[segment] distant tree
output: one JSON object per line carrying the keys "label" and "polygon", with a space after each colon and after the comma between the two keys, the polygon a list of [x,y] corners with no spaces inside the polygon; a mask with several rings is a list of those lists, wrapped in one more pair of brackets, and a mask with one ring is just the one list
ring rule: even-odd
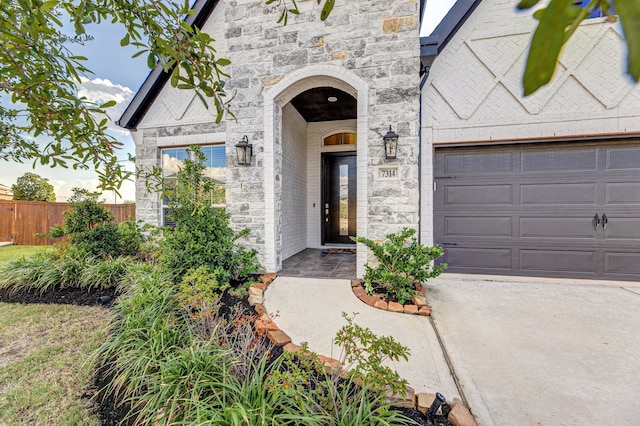
{"label": "distant tree", "polygon": [[16,184],[12,185],[13,199],[15,200],[38,201],[43,201],[52,202],[56,201],[54,187],[50,184],[48,179],[42,177],[34,173],[28,172],[17,179]]}

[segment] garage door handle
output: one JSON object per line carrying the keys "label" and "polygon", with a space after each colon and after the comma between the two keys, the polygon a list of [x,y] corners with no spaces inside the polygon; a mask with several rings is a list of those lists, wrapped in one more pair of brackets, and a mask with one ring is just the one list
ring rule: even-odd
{"label": "garage door handle", "polygon": [[602,228],[605,229],[607,225],[608,221],[606,214],[604,214],[603,213],[601,222],[602,224]]}
{"label": "garage door handle", "polygon": [[598,225],[600,224],[600,220],[598,215],[597,212],[592,220],[593,228],[595,230],[597,230]]}

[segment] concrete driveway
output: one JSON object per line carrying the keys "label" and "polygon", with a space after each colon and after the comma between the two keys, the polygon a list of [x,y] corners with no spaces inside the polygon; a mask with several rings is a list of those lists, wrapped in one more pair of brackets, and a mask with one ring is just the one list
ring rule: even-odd
{"label": "concrete driveway", "polygon": [[427,298],[434,307],[432,315],[462,389],[480,425],[640,425],[640,282],[597,282],[570,280],[528,279],[511,279],[445,274],[427,284]]}

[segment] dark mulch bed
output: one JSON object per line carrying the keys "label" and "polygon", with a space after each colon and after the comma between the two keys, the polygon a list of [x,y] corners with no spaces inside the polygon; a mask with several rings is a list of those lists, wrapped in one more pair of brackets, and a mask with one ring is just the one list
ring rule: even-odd
{"label": "dark mulch bed", "polygon": [[100,289],[58,288],[51,288],[43,292],[31,289],[27,290],[14,291],[11,289],[0,289],[0,302],[13,303],[68,304],[82,306],[102,305],[107,307],[111,306],[116,297],[116,288]]}

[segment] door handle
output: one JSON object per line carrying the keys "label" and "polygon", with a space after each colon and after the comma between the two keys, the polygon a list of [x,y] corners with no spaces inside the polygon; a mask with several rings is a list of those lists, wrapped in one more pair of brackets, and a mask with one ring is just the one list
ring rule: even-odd
{"label": "door handle", "polygon": [[602,224],[602,228],[605,229],[607,225],[608,221],[607,215],[603,213],[601,222]]}
{"label": "door handle", "polygon": [[597,230],[598,225],[600,224],[600,219],[597,213],[596,213],[592,220],[593,229],[596,230]]}

